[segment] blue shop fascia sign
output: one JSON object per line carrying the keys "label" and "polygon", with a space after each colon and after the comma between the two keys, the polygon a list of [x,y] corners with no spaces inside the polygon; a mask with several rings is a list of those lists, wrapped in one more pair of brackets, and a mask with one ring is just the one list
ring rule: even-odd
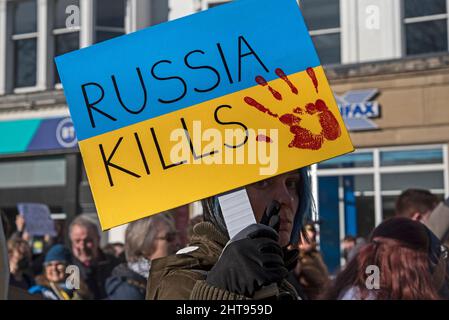
{"label": "blue shop fascia sign", "polygon": [[59,117],[55,118],[40,118],[0,121],[0,155],[15,154],[20,153],[53,150],[68,150],[77,148],[77,140],[73,124],[70,117]]}
{"label": "blue shop fascia sign", "polygon": [[378,95],[379,91],[378,89],[366,89],[364,90],[357,90],[349,91],[342,95],[335,95],[336,100],[339,107],[340,112],[348,130],[353,131],[373,130],[378,129],[378,125],[369,119],[380,118],[380,107],[378,101],[371,101]]}

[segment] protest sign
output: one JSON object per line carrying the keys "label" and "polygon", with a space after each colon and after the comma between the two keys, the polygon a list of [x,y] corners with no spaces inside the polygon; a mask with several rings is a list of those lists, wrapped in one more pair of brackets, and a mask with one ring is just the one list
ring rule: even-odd
{"label": "protest sign", "polygon": [[247,0],[238,1],[91,46],[56,58],[58,68],[102,228],[106,229],[210,196],[214,195],[352,151],[352,145],[298,6],[295,0]]}
{"label": "protest sign", "polygon": [[56,230],[55,232],[54,222],[51,218],[51,214],[49,209],[47,205],[38,203],[19,203],[17,205],[19,213],[23,215],[25,220],[25,231],[32,236],[46,236],[44,235],[56,236]]}

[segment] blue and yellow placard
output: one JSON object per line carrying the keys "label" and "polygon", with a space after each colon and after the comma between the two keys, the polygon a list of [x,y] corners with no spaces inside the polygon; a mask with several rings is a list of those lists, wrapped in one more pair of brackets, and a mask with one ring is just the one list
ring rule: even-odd
{"label": "blue and yellow placard", "polygon": [[353,147],[338,110],[332,93],[295,0],[247,0],[238,1],[91,46],[56,58],[56,62],[78,138],[80,148],[102,227],[106,229],[197,200],[243,186],[263,179],[352,151]]}

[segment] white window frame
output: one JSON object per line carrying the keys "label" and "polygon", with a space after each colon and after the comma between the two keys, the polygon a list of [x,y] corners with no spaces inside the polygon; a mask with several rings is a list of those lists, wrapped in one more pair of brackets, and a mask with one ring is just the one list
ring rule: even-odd
{"label": "white window frame", "polygon": [[[446,13],[415,17],[405,18],[405,0],[400,0],[401,10],[401,14],[400,19],[402,27],[402,42],[401,40],[402,48],[402,57],[407,57],[416,56],[413,54],[407,55],[406,32],[406,25],[423,22],[443,20],[446,20],[447,24],[447,40],[446,38],[448,50],[449,52],[449,0],[446,0]],[[432,54],[434,52],[428,52],[428,54]]]}
{"label": "white window frame", "polygon": [[[54,84],[54,36],[60,34],[72,32],[79,32],[79,48],[83,48],[91,45],[95,42],[95,31],[114,31],[128,33],[133,30],[129,27],[132,23],[129,11],[127,9],[131,0],[125,0],[124,24],[123,28],[96,27],[95,18],[95,1],[91,0],[79,0],[80,16],[80,26],[76,28],[72,29],[61,28],[53,29],[54,21],[54,0],[37,0],[37,27],[36,32],[17,35],[12,34],[13,25],[12,6],[16,0],[0,0],[0,95],[10,94],[8,93],[21,94],[47,90],[49,88],[62,89],[62,84]],[[37,40],[36,57],[36,83],[34,86],[15,88],[12,80],[14,72],[14,40],[34,38],[35,36]]]}
{"label": "white window frame", "polygon": [[0,0],[0,96],[5,94],[7,91],[7,83],[6,81],[7,77],[6,72],[7,74],[7,56],[6,52],[8,37],[7,32],[8,28],[7,13],[7,4],[5,0]]}
{"label": "white window frame", "polygon": [[[334,65],[337,65],[349,62],[344,59],[345,48],[343,45],[343,32],[346,31],[343,27],[343,11],[346,10],[345,4],[347,0],[343,1],[339,0],[339,4],[340,12],[339,10],[340,20],[340,26],[337,28],[333,28],[321,29],[309,31],[311,37],[315,36],[324,35],[336,34],[340,34],[340,61]],[[233,0],[205,0],[201,2],[201,9],[206,10],[210,8],[210,4],[223,3],[230,2]],[[300,0],[297,0],[299,6]]]}
{"label": "white window frame", "polygon": [[[73,29],[62,28],[53,30],[52,35],[74,32],[79,32],[79,48],[84,48],[96,43],[96,31],[101,31],[122,32],[126,34],[130,32],[135,31],[133,27],[135,25],[134,21],[135,17],[132,10],[137,10],[136,0],[125,0],[124,23],[124,27],[120,28],[100,26],[96,26],[96,16],[97,4],[95,0],[79,0],[80,12],[80,26]],[[64,88],[61,83],[54,83],[54,72],[52,68],[49,72],[54,88],[59,90]],[[54,52],[53,47],[54,43],[54,39],[50,44],[53,54]],[[49,25],[54,25],[53,21],[49,21]],[[47,64],[54,66],[51,60]],[[48,17],[53,20],[53,14]]]}
{"label": "white window frame", "polygon": [[[343,64],[344,61],[343,56],[344,58],[343,41],[342,33],[344,29],[342,24],[343,20],[342,21],[343,15],[343,11],[345,7],[343,7],[345,1],[343,1],[339,0],[339,15],[340,25],[339,27],[331,28],[326,28],[314,30],[309,30],[309,34],[311,37],[325,35],[339,34],[340,35],[339,39],[340,43],[340,61],[337,63],[329,64],[332,65],[338,65]],[[302,0],[298,0],[298,5],[301,1]]]}
{"label": "white window frame", "polygon": [[[443,172],[443,176],[444,190],[430,190],[439,193],[443,191],[445,197],[449,196],[449,163],[448,144],[432,144],[430,145],[415,145],[390,147],[370,148],[358,149],[353,153],[362,153],[373,152],[373,166],[369,167],[353,168],[319,169],[316,170],[316,181],[319,177],[332,176],[355,175],[373,175],[374,181],[375,220],[375,227],[383,221],[383,215],[382,196],[387,194],[381,190],[381,175],[385,173],[425,172],[429,172],[436,171]],[[389,166],[380,166],[380,153],[386,151],[398,151],[421,150],[425,150],[427,149],[441,149],[443,154],[443,162],[439,164],[423,164],[411,165]],[[343,237],[343,233],[339,236]]]}
{"label": "white window frame", "polygon": [[97,1],[93,1],[91,0],[93,3],[93,38],[92,36],[93,43],[97,43],[96,36],[97,31],[110,32],[115,32],[119,33],[119,32],[124,34],[128,33],[130,28],[132,24],[129,20],[128,16],[132,14],[129,10],[129,3],[128,5],[129,0],[123,0],[124,2],[123,23],[123,27],[117,27],[101,26],[97,25],[96,17],[97,7]]}
{"label": "white window frame", "polygon": [[[331,65],[341,65],[343,60],[342,58],[343,56],[342,50],[343,52],[342,39],[342,29],[343,28],[339,27],[337,28],[331,28],[315,30],[309,31],[310,36],[313,38],[314,36],[329,35],[339,34],[340,46],[340,61],[336,63],[328,64]],[[321,63],[325,66],[326,64]]]}
{"label": "white window frame", "polygon": [[[6,38],[5,49],[3,52],[5,57],[5,68],[4,72],[5,76],[4,93],[11,91],[18,94],[44,90],[42,83],[42,68],[39,64],[42,54],[42,39],[45,35],[42,35],[42,24],[40,15],[45,15],[41,7],[41,2],[47,0],[36,0],[36,30],[35,32],[20,34],[13,34],[13,25],[15,17],[13,15],[13,7],[18,1],[5,1],[6,23],[6,27],[3,32]],[[21,87],[15,87],[15,79],[14,75],[15,71],[14,51],[15,47],[15,41],[20,40],[25,40],[27,39],[36,39],[36,81],[33,86]],[[7,83],[8,80],[11,83]]]}

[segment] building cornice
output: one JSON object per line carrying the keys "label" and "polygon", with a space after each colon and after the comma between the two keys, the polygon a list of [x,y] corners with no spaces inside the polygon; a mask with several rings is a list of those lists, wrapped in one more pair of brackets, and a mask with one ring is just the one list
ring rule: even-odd
{"label": "building cornice", "polygon": [[390,60],[377,61],[353,64],[333,65],[325,66],[326,75],[330,81],[348,80],[354,78],[397,74],[399,74],[434,71],[444,69],[449,70],[449,52],[444,52],[439,54],[423,55]]}

